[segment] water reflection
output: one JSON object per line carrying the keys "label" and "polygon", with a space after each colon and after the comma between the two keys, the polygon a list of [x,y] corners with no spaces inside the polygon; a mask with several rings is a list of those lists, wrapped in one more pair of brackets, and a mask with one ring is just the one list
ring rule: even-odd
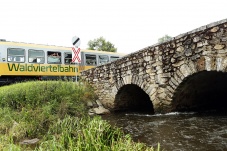
{"label": "water reflection", "polygon": [[174,113],[162,114],[154,114],[156,115],[133,113],[119,113],[102,116],[103,119],[108,120],[111,124],[122,128],[125,133],[130,133],[134,140],[135,141],[143,142],[151,146],[156,146],[158,142],[161,144],[161,148],[170,151],[183,151],[198,150],[205,151],[223,150],[223,151],[227,149],[227,115],[210,113],[200,113],[200,114],[193,112],[186,113],[172,112]]}

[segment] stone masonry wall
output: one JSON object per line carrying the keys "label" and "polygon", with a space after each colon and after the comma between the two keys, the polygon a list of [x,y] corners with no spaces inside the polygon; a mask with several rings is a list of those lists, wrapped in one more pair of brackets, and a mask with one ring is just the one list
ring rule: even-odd
{"label": "stone masonry wall", "polygon": [[171,40],[163,43],[150,46],[128,55],[114,62],[103,65],[89,70],[83,71],[81,77],[93,85],[99,97],[100,102],[107,108],[114,109],[115,104],[114,99],[119,89],[126,84],[135,84],[144,90],[149,95],[154,107],[155,112],[168,112],[171,108],[172,98],[175,91],[179,84],[188,76],[203,70],[212,71],[212,70],[226,72],[227,70],[227,19],[212,23],[181,35],[175,37]]}

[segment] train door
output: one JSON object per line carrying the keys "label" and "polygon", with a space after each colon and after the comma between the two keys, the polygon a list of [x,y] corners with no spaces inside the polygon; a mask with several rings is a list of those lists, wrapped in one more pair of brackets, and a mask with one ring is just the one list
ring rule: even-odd
{"label": "train door", "polygon": [[85,59],[84,52],[81,51],[81,61],[80,65],[83,66],[85,66]]}
{"label": "train door", "polygon": [[4,75],[4,62],[8,61],[6,60],[7,56],[6,58],[7,54],[7,46],[3,44],[5,43],[1,42],[0,41],[0,84],[1,86],[2,77],[1,76]]}
{"label": "train door", "polygon": [[2,49],[4,49],[0,44],[0,63],[3,62],[3,57],[4,53],[3,55],[4,50]]}
{"label": "train door", "polygon": [[2,62],[6,62],[7,60],[7,47],[9,47],[5,44],[6,43],[1,40],[3,39],[0,39],[0,64]]}

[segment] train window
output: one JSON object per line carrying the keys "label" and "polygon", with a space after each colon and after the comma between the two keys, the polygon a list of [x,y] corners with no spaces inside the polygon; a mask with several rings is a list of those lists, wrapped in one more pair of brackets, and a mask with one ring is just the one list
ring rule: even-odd
{"label": "train window", "polygon": [[72,63],[72,53],[70,52],[65,52],[64,54],[64,58],[65,64],[74,64],[76,63]]}
{"label": "train window", "polygon": [[85,54],[85,58],[86,62],[85,60],[86,64],[87,65],[97,65],[96,60],[96,55],[89,54]]}
{"label": "train window", "polygon": [[48,51],[47,54],[47,62],[51,64],[51,63],[56,64],[62,63],[61,62],[61,53],[59,52]]}
{"label": "train window", "polygon": [[45,60],[43,59],[45,58],[44,55],[44,51],[42,50],[35,50],[29,49],[28,52],[28,59],[30,63],[44,63]]}
{"label": "train window", "polygon": [[114,61],[120,58],[117,56],[110,56],[110,61]]}
{"label": "train window", "polygon": [[109,59],[107,55],[99,55],[99,64],[104,64],[110,61],[109,60]]}
{"label": "train window", "polygon": [[24,62],[25,60],[25,49],[17,48],[8,48],[8,52],[7,50],[8,56],[7,61],[10,62]]}

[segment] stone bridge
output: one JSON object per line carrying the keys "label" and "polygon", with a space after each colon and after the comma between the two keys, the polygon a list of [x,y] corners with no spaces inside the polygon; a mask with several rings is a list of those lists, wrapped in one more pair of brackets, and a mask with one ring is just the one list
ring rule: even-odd
{"label": "stone bridge", "polygon": [[226,19],[209,24],[175,37],[166,42],[149,46],[126,56],[114,62],[110,63],[82,72],[81,77],[92,85],[99,97],[99,101],[107,108],[111,110],[135,110],[148,111],[154,113],[162,113],[174,111],[190,111],[213,110],[225,110],[227,107],[227,37],[227,19]]}

